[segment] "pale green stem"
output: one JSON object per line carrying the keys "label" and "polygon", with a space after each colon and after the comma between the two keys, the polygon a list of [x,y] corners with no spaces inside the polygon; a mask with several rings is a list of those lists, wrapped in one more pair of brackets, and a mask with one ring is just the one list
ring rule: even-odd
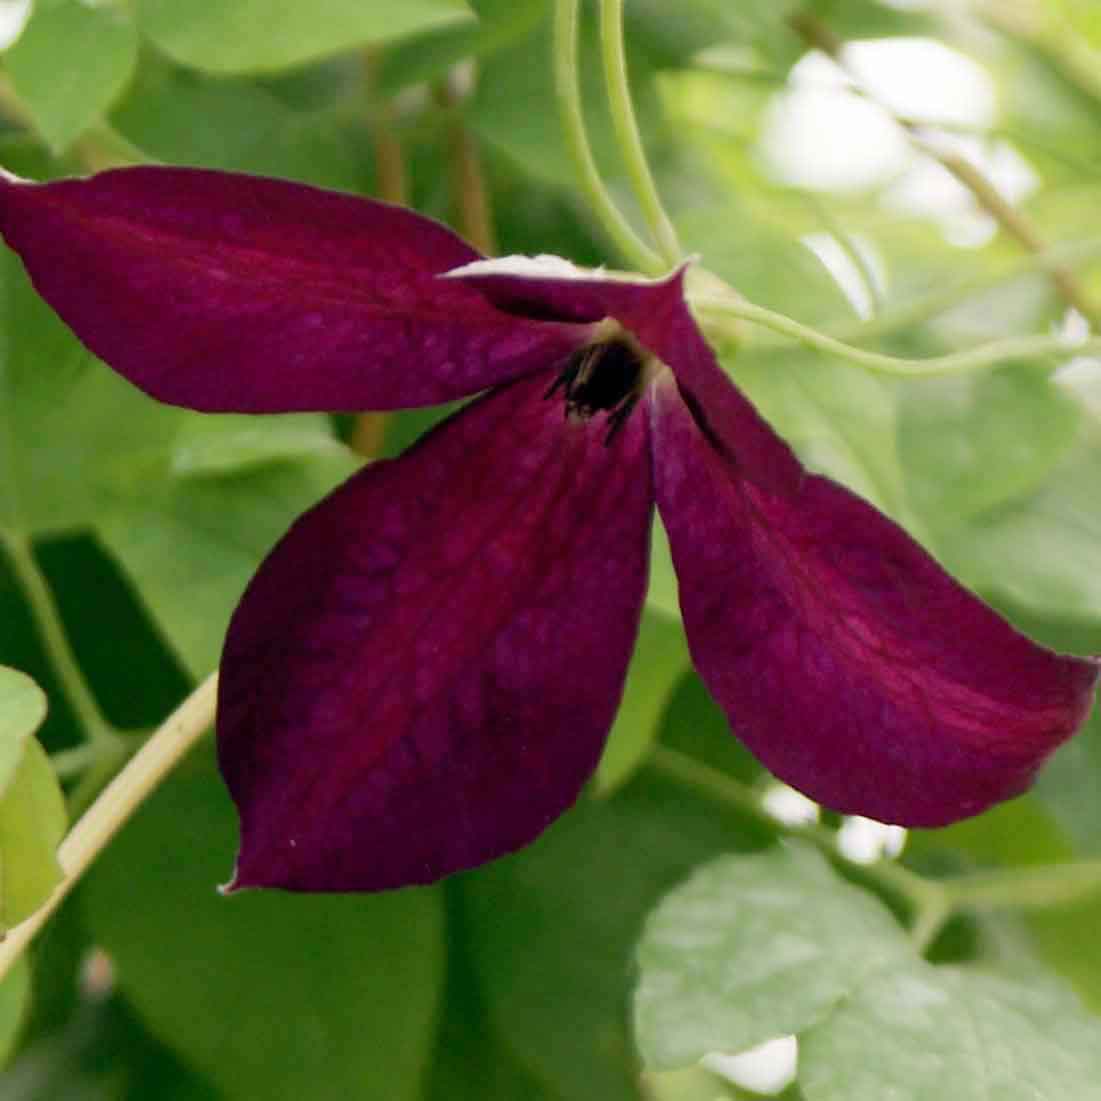
{"label": "pale green stem", "polygon": [[892,895],[904,899],[915,913],[921,913],[935,905],[941,891],[940,884],[926,879],[900,864],[886,860],[870,865],[853,864],[839,849],[836,831],[814,823],[791,824],[777,818],[765,808],[758,793],[751,787],[707,765],[668,747],[657,744],[651,751],[648,762],[660,772],[718,802],[734,808],[744,816],[767,828],[813,844],[833,860],[850,870],[854,876],[875,884]]}
{"label": "pale green stem", "polygon": [[1085,860],[1074,862],[971,873],[945,881],[953,906],[980,910],[1004,908],[1042,908],[1079,900],[1101,890],[1101,860]]}
{"label": "pale green stem", "polygon": [[675,266],[682,260],[683,254],[673,225],[665,210],[646,156],[630,92],[623,32],[623,0],[601,0],[601,34],[603,63],[611,113],[620,147],[632,186],[640,208],[667,266]]}
{"label": "pale green stem", "polygon": [[1058,336],[1032,336],[995,341],[965,351],[921,359],[909,359],[868,351],[840,341],[784,315],[736,298],[735,297],[690,296],[690,303],[700,314],[705,329],[709,327],[709,313],[717,320],[720,330],[724,318],[735,318],[761,325],[821,352],[839,357],[877,372],[900,376],[923,377],[958,374],[985,369],[1018,359],[1039,359],[1101,354],[1101,338],[1092,338],[1072,346]]}
{"label": "pale green stem", "polygon": [[98,762],[102,756],[102,751],[98,745],[91,743],[86,744],[54,753],[50,755],[50,762],[56,775],[63,780],[72,778],[81,774],[92,765]]}
{"label": "pale green stem", "polygon": [[592,207],[592,212],[624,255],[642,271],[651,274],[660,274],[665,268],[662,259],[639,238],[613,201],[599,174],[587,136],[581,100],[578,67],[578,16],[579,0],[556,0],[555,16],[554,57],[555,85],[564,137],[582,188]]}
{"label": "pale green stem", "polygon": [[57,856],[64,878],[45,903],[27,919],[10,930],[0,945],[0,981],[76,884],[95,858],[159,783],[213,723],[217,690],[217,674],[211,674],[152,735],[104,790],[61,843]]}
{"label": "pale green stem", "polygon": [[[947,893],[942,888],[930,893],[924,902],[915,909],[909,932],[911,942],[918,953],[924,955],[936,939],[938,934],[953,913],[953,904]],[[931,885],[939,888],[940,884],[934,884],[930,881],[925,881]]]}
{"label": "pale green stem", "polygon": [[21,534],[0,531],[0,542],[6,550],[15,576],[26,598],[39,634],[65,697],[90,743],[98,745],[117,745],[119,734],[102,714],[69,643],[57,605],[49,586],[35,559],[30,540]]}
{"label": "pale green stem", "polygon": [[835,831],[817,824],[790,824],[769,813],[755,790],[732,777],[675,750],[657,744],[652,750],[648,762],[663,774],[721,804],[732,807],[742,815],[774,831],[810,842],[854,877],[879,886],[908,903],[912,913],[911,940],[923,954],[948,919],[958,909],[1041,908],[1075,901],[1101,891],[1101,860],[1086,860],[1068,863],[978,872],[940,880],[931,880],[894,861],[886,860],[870,865],[854,864],[841,853]]}

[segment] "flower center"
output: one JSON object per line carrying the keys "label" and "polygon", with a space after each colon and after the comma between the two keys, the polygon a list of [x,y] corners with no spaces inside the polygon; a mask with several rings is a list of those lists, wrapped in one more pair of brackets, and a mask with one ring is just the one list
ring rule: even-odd
{"label": "flower center", "polygon": [[644,358],[639,348],[623,335],[593,343],[573,353],[545,396],[549,398],[561,390],[564,394],[566,416],[575,415],[587,420],[600,410],[607,413],[608,432],[604,443],[609,444],[630,415],[639,398],[642,388]]}

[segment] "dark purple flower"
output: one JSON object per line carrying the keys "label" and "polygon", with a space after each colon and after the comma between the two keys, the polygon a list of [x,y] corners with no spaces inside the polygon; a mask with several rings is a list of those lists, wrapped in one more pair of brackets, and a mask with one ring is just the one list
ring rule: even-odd
{"label": "dark purple flower", "polygon": [[242,839],[235,885],[315,890],[375,889],[434,880],[525,845],[570,805],[595,767],[619,700],[645,591],[653,503],[668,529],[689,643],[697,667],[739,735],[775,774],[831,808],[907,825],[939,826],[1022,792],[1047,754],[1081,724],[1090,708],[1099,665],[1037,647],[956,583],[896,525],[841,486],[807,472],[719,368],[684,302],[681,270],[661,282],[615,278],[554,264],[488,264],[446,228],[406,210],[282,182],[193,170],[138,168],[43,185],[0,182],[0,227],[41,292],[94,353],[155,397],[196,409],[246,412],[383,409],[430,404],[487,390],[397,460],[372,463],[294,524],[254,577],[234,616],[223,653],[218,732],[221,767],[241,815]]}

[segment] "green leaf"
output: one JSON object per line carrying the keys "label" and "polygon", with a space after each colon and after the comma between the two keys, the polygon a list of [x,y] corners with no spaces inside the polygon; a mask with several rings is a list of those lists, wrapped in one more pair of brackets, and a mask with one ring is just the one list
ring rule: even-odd
{"label": "green leaf", "polygon": [[137,62],[138,36],[129,16],[116,5],[95,5],[77,0],[38,0],[28,25],[4,58],[16,92],[38,129],[55,152],[62,152],[90,126],[102,118],[130,81]]}
{"label": "green leaf", "polygon": [[39,727],[46,716],[47,708],[46,696],[30,677],[14,669],[0,665],[0,796],[6,791],[21,761],[27,741]]}
{"label": "green leaf", "polygon": [[242,474],[285,461],[319,456],[347,460],[347,452],[328,430],[324,418],[291,416],[263,418],[245,415],[224,415],[184,419],[176,436],[171,451],[171,473],[182,478]]}
{"label": "green leaf", "polygon": [[407,85],[439,79],[456,63],[466,58],[483,59],[522,40],[542,21],[546,7],[545,0],[511,0],[507,3],[486,3],[472,3],[478,15],[478,23],[473,26],[465,25],[436,28],[397,43],[382,55],[375,75],[377,91],[390,95]]}
{"label": "green leaf", "polygon": [[1034,490],[1073,445],[1082,410],[1071,396],[1043,371],[1020,366],[961,378],[927,379],[902,386],[899,423],[899,448],[912,501],[931,526],[938,527],[1000,505]]}
{"label": "green leaf", "polygon": [[317,454],[308,462],[282,462],[257,469],[251,467],[222,477],[149,479],[143,494],[130,493],[106,504],[98,519],[97,529],[104,543],[118,559],[150,607],[169,644],[196,678],[208,672],[217,662],[230,614],[257,566],[295,518],[358,466],[349,452],[334,449],[328,454]]}
{"label": "green leaf", "polygon": [[354,192],[364,191],[368,180],[369,148],[357,118],[350,118],[346,104],[339,103],[320,109],[296,109],[251,79],[212,77],[165,64],[145,65],[130,95],[112,116],[112,122],[126,138],[153,157],[172,163],[276,176]]}
{"label": "green leaf", "polygon": [[1028,612],[1054,619],[1096,623],[1101,621],[1101,511],[1098,507],[1097,487],[1101,482],[1101,427],[1083,423],[1072,449],[1034,493],[978,515],[947,531],[938,532],[938,547],[952,570],[973,588],[1019,606]]}
{"label": "green leaf", "polygon": [[[954,867],[967,871],[989,866],[1005,868],[1056,865],[1074,859],[1076,854],[1069,841],[1037,795],[1031,794],[998,806],[981,815],[936,831],[912,831],[908,847],[913,856],[935,865]],[[1020,919],[1029,936],[1036,958],[1065,978],[1093,1012],[1101,1012],[1101,942],[1094,934],[1101,920],[1101,899],[1096,894],[1081,901],[1028,910]]]}
{"label": "green leaf", "polygon": [[1046,764],[1037,779],[1033,795],[1048,808],[1073,841],[1077,850],[1094,856],[1101,855],[1101,806],[1097,797],[1101,784],[1101,707],[1095,707],[1092,715],[1082,730],[1060,748]]}
{"label": "green leaf", "polygon": [[315,896],[256,891],[224,898],[214,888],[229,877],[236,839],[235,813],[204,751],[204,757],[174,776],[147,802],[91,871],[82,892],[89,928],[117,962],[120,987],[155,1036],[213,1082],[227,1099],[288,1098],[412,1101],[418,1098],[433,1034],[444,963],[440,898],[436,889],[412,890],[375,895]]}
{"label": "green leaf", "polygon": [[468,928],[490,1021],[520,1062],[562,1101],[639,1101],[638,1071],[625,1020],[633,950],[646,911],[694,866],[717,853],[759,844],[758,837],[730,812],[692,797],[684,788],[645,768],[610,799],[583,801],[528,848],[464,878],[462,884]]}
{"label": "green leaf", "polygon": [[660,720],[677,682],[691,664],[680,620],[652,607],[644,609],[639,635],[628,672],[624,694],[606,747],[595,776],[597,790],[604,795],[622,784],[642,762],[658,733]]}
{"label": "green leaf", "polygon": [[878,971],[903,964],[912,957],[912,948],[890,913],[873,897],[841,880],[817,852],[802,845],[786,845],[755,855],[723,858],[695,873],[689,881],[666,897],[648,920],[638,950],[640,980],[635,999],[636,1037],[645,1061],[657,1070],[690,1065],[712,1051],[741,1052],[772,1038],[808,1028]]}
{"label": "green leaf", "polygon": [[0,799],[0,932],[13,927],[30,915],[46,900],[63,876],[56,854],[67,825],[64,799],[46,753],[35,738],[26,741],[21,760]]}
{"label": "green leaf", "polygon": [[796,449],[805,463],[815,472],[825,474],[854,490],[885,512],[912,525],[897,453],[896,393],[892,384],[858,367],[799,352],[761,352],[724,360],[724,366],[773,426]]}
{"label": "green leaf", "polygon": [[978,972],[927,966],[915,960],[910,966],[882,973],[859,989],[822,1024],[800,1038],[800,1081],[808,1101],[880,1101],[891,1096],[913,1101],[936,1101],[949,1095],[953,1101],[1097,1101],[1101,1096],[1101,1021],[1086,1015],[1074,998],[1057,987],[1032,980],[1027,983]]}
{"label": "green leaf", "polygon": [[36,684],[24,674],[0,665],[0,933],[17,924],[40,906],[63,876],[55,855],[67,824],[64,801],[47,756],[34,735],[46,715],[46,698]]}
{"label": "green leaf", "polygon": [[671,619],[680,619],[680,614],[677,579],[674,569],[668,537],[659,517],[655,516],[651,538],[650,574],[646,603],[647,607]]}
{"label": "green leaf", "polygon": [[[487,1016],[457,905],[449,908],[447,982],[429,1083],[424,1101],[556,1101],[555,1095],[527,1071],[509,1050]],[[457,901],[458,880],[444,888],[445,892],[456,891],[452,901]]]}
{"label": "green leaf", "polygon": [[25,958],[20,957],[0,982],[0,1068],[5,1064],[13,1052],[29,1007],[31,990],[29,970]]}
{"label": "green leaf", "polygon": [[287,0],[191,0],[183,5],[174,0],[138,0],[139,27],[157,47],[182,64],[215,73],[237,73],[281,70],[341,51],[389,42],[411,33],[471,18],[465,0],[320,0],[308,5]]}

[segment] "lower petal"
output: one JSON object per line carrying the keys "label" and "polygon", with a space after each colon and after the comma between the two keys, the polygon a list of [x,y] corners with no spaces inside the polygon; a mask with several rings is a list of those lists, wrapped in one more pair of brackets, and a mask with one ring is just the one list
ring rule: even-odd
{"label": "lower petal", "polygon": [[832,809],[910,826],[938,826],[975,813],[1025,790],[1044,758],[1081,725],[1092,705],[1099,663],[1056,654],[1030,642],[944,572],[903,530],[852,493],[827,479],[807,474],[796,494],[779,494],[736,476],[714,451],[672,385],[659,384],[652,393],[656,496],[672,549],[688,640],[697,667],[739,736],[775,775]]}
{"label": "lower petal", "polygon": [[530,842],[570,804],[595,766],[620,698],[645,588],[652,492],[646,416],[635,413],[608,444],[605,418],[565,420],[561,400],[543,400],[553,375],[500,388],[461,411],[398,460],[371,465],[297,522],[255,576],[231,624],[223,659],[218,732],[220,764],[241,816],[242,840],[234,887],[273,886],[303,890],[378,889],[432,881]]}

